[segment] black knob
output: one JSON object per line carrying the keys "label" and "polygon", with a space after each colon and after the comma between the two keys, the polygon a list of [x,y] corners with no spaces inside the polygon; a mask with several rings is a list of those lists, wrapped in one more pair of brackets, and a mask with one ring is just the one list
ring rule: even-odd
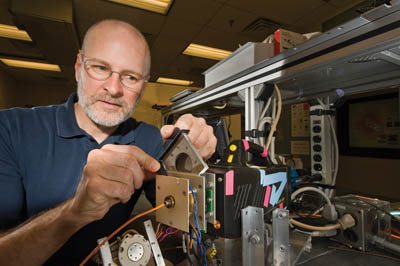
{"label": "black knob", "polygon": [[322,160],[322,159],[321,155],[317,154],[316,153],[313,157],[313,160],[317,162],[321,162]]}
{"label": "black knob", "polygon": [[313,141],[317,143],[320,143],[321,141],[321,136],[317,135],[315,136],[313,136]]}
{"label": "black knob", "polygon": [[320,152],[322,149],[321,145],[317,144],[313,146],[313,150],[316,152]]}
{"label": "black knob", "polygon": [[314,164],[314,170],[319,171],[323,170],[322,169],[322,165],[320,164]]}
{"label": "black knob", "polygon": [[317,125],[318,126],[314,126],[313,128],[313,132],[316,133],[320,133],[321,131],[321,127]]}

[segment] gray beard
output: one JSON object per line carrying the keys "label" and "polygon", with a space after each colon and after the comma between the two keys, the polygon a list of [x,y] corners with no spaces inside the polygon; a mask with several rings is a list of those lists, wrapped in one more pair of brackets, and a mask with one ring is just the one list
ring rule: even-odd
{"label": "gray beard", "polygon": [[94,107],[94,103],[90,103],[88,98],[83,87],[82,81],[85,77],[84,78],[81,71],[79,80],[78,85],[77,94],[78,92],[78,103],[84,111],[87,116],[96,124],[105,127],[114,127],[122,123],[131,117],[140,99],[141,99],[142,94],[141,92],[133,107],[127,112],[123,113],[111,120],[109,119],[105,119],[98,115]]}

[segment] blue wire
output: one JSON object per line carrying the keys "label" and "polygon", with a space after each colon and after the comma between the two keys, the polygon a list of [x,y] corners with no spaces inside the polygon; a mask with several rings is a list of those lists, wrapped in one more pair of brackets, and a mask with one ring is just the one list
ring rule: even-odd
{"label": "blue wire", "polygon": [[189,188],[192,194],[194,201],[194,217],[196,229],[198,233],[197,241],[198,245],[199,252],[200,254],[203,258],[203,265],[206,266],[207,264],[206,256],[206,252],[201,251],[203,246],[205,250],[205,248],[204,245],[201,240],[201,234],[197,218],[197,202],[194,191],[193,190],[191,185],[189,183]]}

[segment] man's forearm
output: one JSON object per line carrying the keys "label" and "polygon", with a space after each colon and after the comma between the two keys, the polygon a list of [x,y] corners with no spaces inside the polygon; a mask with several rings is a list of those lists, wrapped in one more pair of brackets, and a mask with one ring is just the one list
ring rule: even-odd
{"label": "man's forearm", "polygon": [[78,230],[85,225],[70,212],[69,200],[59,206],[42,214],[21,226],[7,233],[0,234],[0,265],[41,265],[53,254]]}

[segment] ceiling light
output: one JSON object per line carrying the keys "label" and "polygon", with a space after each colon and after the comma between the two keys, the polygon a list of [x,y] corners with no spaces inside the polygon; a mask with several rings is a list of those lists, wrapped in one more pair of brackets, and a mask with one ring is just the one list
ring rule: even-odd
{"label": "ceiling light", "polygon": [[231,54],[232,52],[225,50],[210,47],[192,43],[184,50],[183,54],[188,55],[200,57],[210,59],[217,60],[221,60],[225,58]]}
{"label": "ceiling light", "polygon": [[3,37],[17,39],[27,41],[32,41],[26,31],[20,30],[17,27],[3,24],[0,24],[0,37]]}
{"label": "ceiling light", "polygon": [[33,69],[45,70],[50,71],[54,71],[61,72],[61,70],[59,66],[58,65],[42,63],[35,62],[29,61],[18,60],[10,59],[0,58],[0,61],[9,66],[14,67],[26,68]]}
{"label": "ceiling light", "polygon": [[139,8],[158,13],[165,15],[168,11],[171,5],[173,0],[110,0],[108,1],[119,3],[121,4]]}
{"label": "ceiling light", "polygon": [[189,81],[185,80],[174,79],[159,77],[156,81],[156,82],[161,83],[173,84],[178,85],[188,86],[194,83],[193,81]]}

